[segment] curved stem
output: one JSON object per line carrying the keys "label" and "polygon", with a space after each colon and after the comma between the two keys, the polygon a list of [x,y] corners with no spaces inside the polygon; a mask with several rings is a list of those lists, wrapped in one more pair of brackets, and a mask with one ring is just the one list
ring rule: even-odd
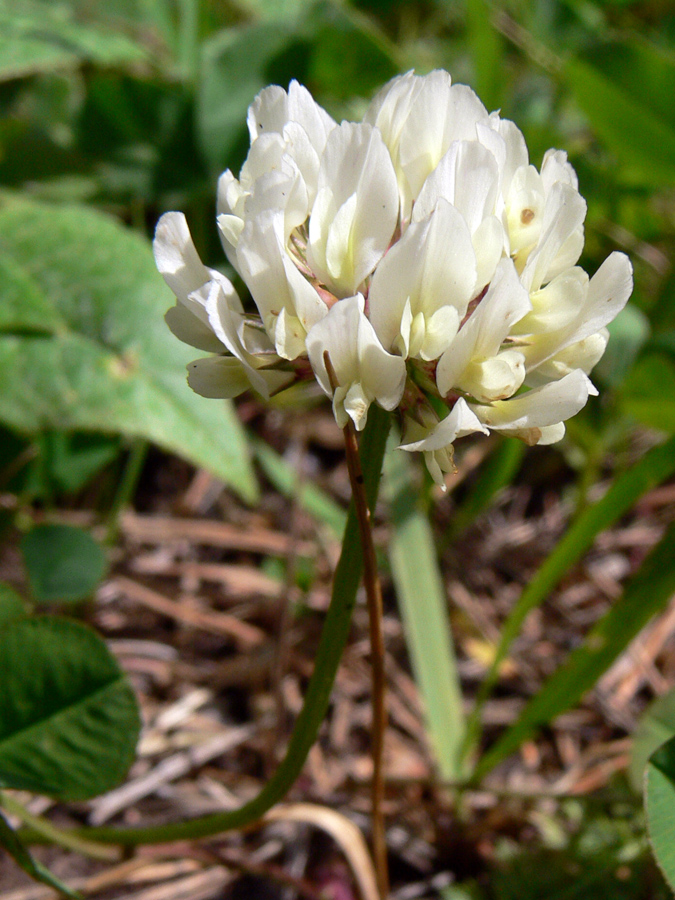
{"label": "curved stem", "polygon": [[17,817],[22,823],[43,836],[46,841],[89,857],[101,860],[110,861],[119,859],[119,852],[116,848],[104,846],[99,843],[88,841],[73,832],[58,827],[43,817],[30,813],[23,804],[7,793],[1,793],[0,798],[0,808],[4,808],[7,812]]}
{"label": "curved stem", "polygon": [[[363,556],[355,503],[351,503],[340,559],[335,573],[331,603],[326,617],[316,658],[314,671],[309,683],[304,704],[290,738],[286,754],[275,773],[258,795],[238,809],[165,825],[142,827],[85,827],[68,832],[94,841],[132,846],[202,838],[233,829],[244,827],[257,820],[283,798],[299,776],[327,710],[336,673],[349,632],[352,612],[363,567]],[[376,501],[389,425],[389,415],[374,405],[362,439],[362,462],[365,493],[368,504],[372,509]],[[40,834],[22,835],[23,840],[40,841]]]}

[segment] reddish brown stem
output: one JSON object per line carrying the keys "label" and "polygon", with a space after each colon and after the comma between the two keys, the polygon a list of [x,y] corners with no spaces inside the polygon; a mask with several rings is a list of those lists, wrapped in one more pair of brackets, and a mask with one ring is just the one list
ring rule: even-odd
{"label": "reddish brown stem", "polygon": [[[389,896],[389,882],[383,807],[384,797],[384,775],[383,762],[384,740],[387,723],[385,666],[385,652],[383,632],[383,611],[382,596],[372,532],[370,510],[367,502],[355,428],[349,419],[343,430],[351,488],[358,519],[364,562],[363,576],[367,600],[371,649],[372,700],[373,713],[372,726],[372,750],[373,766],[372,791],[373,855],[380,897],[384,900]],[[333,391],[338,387],[338,381],[327,351],[324,351],[324,361]]]}

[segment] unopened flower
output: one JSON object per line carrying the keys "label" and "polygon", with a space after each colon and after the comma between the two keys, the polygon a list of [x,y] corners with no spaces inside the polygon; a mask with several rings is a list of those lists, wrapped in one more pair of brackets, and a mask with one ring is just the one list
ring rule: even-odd
{"label": "unopened flower", "polygon": [[608,325],[626,303],[632,289],[632,269],[625,255],[613,252],[591,279],[576,264],[582,250],[586,205],[579,193],[576,176],[563,151],[548,151],[539,170],[530,164],[523,135],[513,123],[487,111],[470,87],[452,84],[446,71],[423,76],[408,73],[389,82],[372,101],[361,123],[335,123],[300,84],[263,89],[249,109],[250,152],[237,179],[228,169],[218,185],[218,224],[226,256],[251,293],[257,313],[248,314],[227,277],[201,264],[181,213],[167,213],[158,224],[155,245],[156,263],[178,299],[166,320],[177,337],[212,355],[190,365],[189,381],[195,390],[209,397],[233,397],[251,387],[264,397],[313,376],[332,401],[336,421],[363,429],[372,402],[400,415],[404,450],[421,452],[438,484],[452,468],[452,445],[457,438],[473,432],[499,431],[534,444],[560,440],[565,424],[596,391],[588,376],[605,350]]}

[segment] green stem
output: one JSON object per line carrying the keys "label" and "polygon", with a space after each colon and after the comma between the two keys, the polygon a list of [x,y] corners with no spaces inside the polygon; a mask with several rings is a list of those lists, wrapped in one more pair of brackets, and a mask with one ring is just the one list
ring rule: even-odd
{"label": "green stem", "polygon": [[18,801],[7,793],[1,793],[0,798],[0,806],[12,815],[16,816],[24,825],[40,835],[48,842],[96,859],[109,861],[119,859],[119,853],[117,849],[103,846],[99,843],[87,841],[75,833],[57,827],[43,817],[32,814]]}
{"label": "green stem", "polygon": [[116,539],[119,529],[119,519],[122,512],[131,502],[135,493],[149,448],[149,442],[142,439],[136,439],[130,447],[129,455],[124,468],[119,486],[116,492],[108,518],[106,544],[113,544]]}
{"label": "green stem", "polygon": [[[274,775],[257,796],[238,809],[166,825],[128,828],[108,827],[83,828],[70,832],[92,841],[130,846],[203,838],[233,829],[242,828],[257,820],[282,799],[297,779],[327,711],[333,684],[348,635],[358,587],[363,567],[363,557],[357,517],[353,501],[350,507],[341,556],[335,574],[331,604],[327,613],[316,658],[314,671],[309,683],[304,703],[291,736],[285,757]],[[361,455],[366,494],[370,509],[375,507],[389,425],[389,416],[373,404],[361,442]]]}

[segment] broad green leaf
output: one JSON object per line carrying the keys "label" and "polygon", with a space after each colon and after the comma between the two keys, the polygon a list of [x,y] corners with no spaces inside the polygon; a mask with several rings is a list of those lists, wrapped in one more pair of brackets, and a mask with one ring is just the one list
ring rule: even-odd
{"label": "broad green leaf", "polygon": [[447,597],[439,567],[433,535],[428,518],[419,505],[419,486],[414,483],[413,464],[404,451],[397,451],[392,447],[385,460],[386,490],[389,497],[393,530],[389,543],[389,556],[398,603],[403,619],[405,639],[422,701],[429,738],[441,778],[445,780],[456,780],[463,774],[460,753],[465,735],[461,688],[453,644]]}
{"label": "broad green leaf", "polygon": [[623,174],[629,179],[649,184],[675,185],[675,126],[668,121],[651,105],[649,93],[643,90],[640,82],[634,86],[639,95],[631,94],[621,85],[588,62],[572,58],[565,63],[562,75],[580,107],[587,116],[594,130],[600,138],[624,164]]}
{"label": "broad green leaf", "polygon": [[477,743],[483,705],[497,681],[499,668],[528,614],[548,597],[564,575],[584,554],[591,546],[599,533],[613,524],[633,506],[641,496],[658,485],[675,471],[675,436],[664,443],[649,450],[641,460],[617,478],[602,498],[580,514],[529,582],[504,623],[494,659],[484,679],[469,721],[467,745],[468,751],[472,751]]}
{"label": "broad green leaf", "polygon": [[75,20],[67,5],[35,0],[0,0],[0,81],[76,66],[85,61],[105,66],[139,63],[149,58],[146,50],[123,34],[110,29],[100,30]]}
{"label": "broad green leaf", "polygon": [[671,433],[675,432],[675,363],[669,354],[662,352],[648,352],[635,364],[623,385],[620,400],[622,410],[642,424],[660,431]]}
{"label": "broad green leaf", "polygon": [[18,619],[0,631],[0,670],[3,674],[3,689],[0,701],[0,787],[27,790],[72,800],[87,799],[109,790],[123,779],[133,759],[140,726],[139,714],[135,697],[116,661],[101,638],[83,624],[56,617]]}
{"label": "broad green leaf", "polygon": [[479,761],[474,776],[478,780],[518,747],[534,731],[552,721],[559,715],[579,702],[653,616],[666,606],[675,590],[675,523],[669,528],[660,542],[651,552],[608,613],[593,627],[581,646],[572,652],[566,661],[548,680],[533,699],[529,702],[517,720]]}
{"label": "broad green leaf", "polygon": [[38,441],[45,476],[49,479],[50,486],[58,492],[74,492],[85,486],[106,465],[116,458],[121,453],[120,438],[96,434],[56,432],[48,431],[39,436]]}
{"label": "broad green leaf", "polygon": [[14,620],[24,616],[26,612],[22,598],[5,582],[0,582],[0,629]]}
{"label": "broad green leaf", "polygon": [[104,551],[91,535],[77,527],[60,524],[37,525],[22,538],[21,547],[33,598],[37,604],[81,601],[91,596],[104,577],[107,567],[107,563]]}
{"label": "broad green leaf", "polygon": [[63,327],[64,323],[54,306],[50,304],[42,293],[39,287],[17,263],[4,254],[0,259],[0,334],[13,334],[35,333],[50,334]]}
{"label": "broad green leaf", "polygon": [[[61,894],[76,900],[80,900],[81,896],[78,892],[72,890],[57,878],[44,866],[38,861],[34,859],[28,850],[19,839],[2,814],[0,812],[0,844],[21,868],[34,880],[46,884]],[[3,800],[0,795],[0,807]]]}
{"label": "broad green leaf", "polygon": [[648,708],[642,717],[632,737],[632,751],[629,772],[631,783],[635,790],[641,792],[643,787],[646,766],[651,755],[663,744],[675,736],[675,690],[671,690],[657,698]]}
{"label": "broad green leaf", "polygon": [[232,486],[245,500],[254,501],[258,493],[243,430],[230,403],[210,401],[195,395],[186,385],[185,366],[197,353],[176,340],[168,331],[162,316],[174,299],[158,274],[146,241],[103,214],[79,206],[55,207],[5,195],[0,210],[0,253],[13,259],[42,295],[41,306],[47,305],[65,324],[52,336],[29,334],[0,334],[0,367],[3,373],[3,389],[0,393],[0,421],[16,431],[30,435],[49,429],[120,433],[149,440],[209,470]]}
{"label": "broad green leaf", "polygon": [[645,801],[649,838],[657,862],[671,889],[675,891],[675,738],[672,738],[653,754],[648,764],[645,779]]}

